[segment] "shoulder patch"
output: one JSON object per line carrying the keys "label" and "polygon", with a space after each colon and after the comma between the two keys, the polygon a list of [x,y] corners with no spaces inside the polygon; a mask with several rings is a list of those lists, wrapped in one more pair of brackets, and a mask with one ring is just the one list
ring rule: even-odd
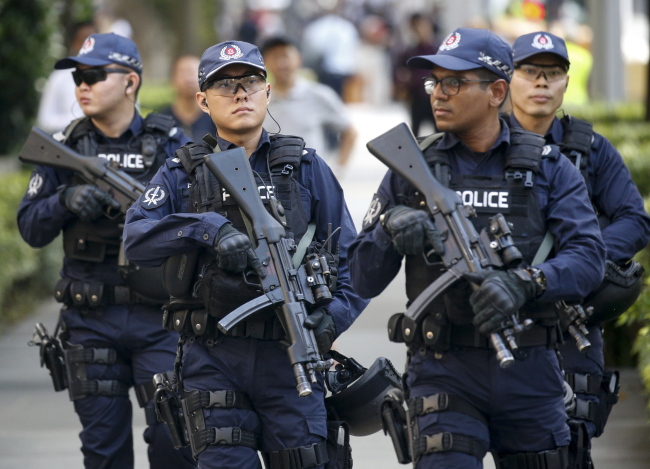
{"label": "shoulder patch", "polygon": [[168,158],[166,161],[166,163],[169,168],[174,168],[183,166],[181,160],[177,157],[172,157],[174,158]]}
{"label": "shoulder patch", "polygon": [[371,202],[368,210],[365,215],[363,219],[362,230],[366,230],[372,227],[376,224],[379,219],[380,215],[384,210],[388,201],[386,198],[375,193]]}
{"label": "shoulder patch", "polygon": [[549,155],[552,150],[550,146],[551,145],[545,145],[543,148],[542,152],[542,156]]}
{"label": "shoulder patch", "polygon": [[44,180],[43,175],[37,172],[34,172],[28,184],[27,194],[27,198],[32,199],[36,197],[40,192],[44,184]]}
{"label": "shoulder patch", "polygon": [[169,132],[168,135],[170,137],[172,137],[178,133],[178,127],[172,127]]}
{"label": "shoulder patch", "polygon": [[147,187],[141,199],[141,203],[140,204],[142,208],[149,210],[157,208],[163,205],[166,201],[169,195],[168,190],[161,185],[154,184],[147,186]]}
{"label": "shoulder patch", "polygon": [[54,139],[59,142],[63,142],[65,139],[65,135],[63,131],[58,131],[52,135],[53,139]]}

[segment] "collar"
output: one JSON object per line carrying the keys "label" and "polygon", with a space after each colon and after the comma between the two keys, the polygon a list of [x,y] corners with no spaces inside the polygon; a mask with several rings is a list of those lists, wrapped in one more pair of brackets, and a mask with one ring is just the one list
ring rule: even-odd
{"label": "collar", "polygon": [[127,142],[136,135],[140,134],[143,128],[144,124],[144,118],[135,110],[134,117],[129,126],[119,137],[115,138],[110,138],[105,136],[94,124],[91,118],[90,122],[97,132],[98,135],[110,142],[118,143]]}
{"label": "collar", "polygon": [[[455,133],[445,132],[442,139],[439,142],[436,148],[442,150],[449,150],[458,145],[463,145],[466,149],[466,146]],[[491,151],[503,144],[509,144],[510,140],[510,135],[509,128],[505,120],[501,117],[499,117],[500,125],[500,134],[492,146],[489,151]]]}
{"label": "collar", "polygon": [[[268,132],[264,129],[262,129],[262,133],[261,135],[256,149],[250,157],[251,161],[259,154],[264,154],[264,151],[268,152],[268,148],[270,148],[270,138]],[[237,145],[222,138],[217,134],[217,141],[219,148],[223,151],[233,149],[238,147]]]}
{"label": "collar", "polygon": [[[548,131],[544,136],[546,143],[549,144],[559,145],[562,143],[564,131],[563,130],[562,124],[559,119],[555,117]],[[510,113],[508,118],[511,127],[520,128],[522,127],[514,115],[514,113]]]}

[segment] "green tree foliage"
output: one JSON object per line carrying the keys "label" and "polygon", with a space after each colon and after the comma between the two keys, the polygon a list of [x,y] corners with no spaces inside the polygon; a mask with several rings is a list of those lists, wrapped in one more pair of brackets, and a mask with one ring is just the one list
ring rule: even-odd
{"label": "green tree foliage", "polygon": [[15,149],[25,139],[37,111],[40,95],[35,88],[34,83],[37,78],[46,74],[50,63],[47,59],[49,49],[48,45],[50,37],[51,28],[48,20],[52,2],[45,0],[0,0],[0,65],[0,120],[0,154],[6,154]]}

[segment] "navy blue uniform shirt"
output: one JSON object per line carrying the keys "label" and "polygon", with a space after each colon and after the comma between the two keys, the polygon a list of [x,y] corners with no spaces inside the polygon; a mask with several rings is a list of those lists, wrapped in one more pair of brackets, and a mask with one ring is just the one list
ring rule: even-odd
{"label": "navy blue uniform shirt", "polygon": [[[545,149],[549,157],[542,157],[534,183],[534,190],[548,230],[554,235],[558,252],[556,256],[536,266],[543,271],[547,280],[547,289],[539,301],[550,302],[560,300],[581,299],[601,284],[604,272],[605,249],[596,217],[589,201],[584,181],[577,169],[565,158],[559,158],[557,146],[550,146]],[[371,298],[382,292],[399,271],[403,257],[394,248],[390,238],[378,222],[379,214],[401,203],[397,195],[406,193],[409,184],[389,169],[378,190],[377,196],[386,203],[372,220],[372,224],[364,223],[364,229],[349,249],[350,271],[353,285],[358,294],[365,298]],[[491,149],[486,154],[475,154],[452,133],[445,133],[442,139],[438,141],[436,148],[450,152],[451,172],[461,174],[495,176],[503,174],[506,154],[510,143],[510,133],[506,122],[502,120],[500,134]]]}
{"label": "navy blue uniform shirt", "polygon": [[[607,258],[616,263],[622,263],[632,258],[636,253],[644,248],[650,240],[650,218],[645,210],[643,200],[620,154],[606,138],[594,132],[587,168],[592,201],[599,215],[604,215],[611,224],[602,228],[602,237],[607,249]],[[545,137],[547,143],[560,145],[563,141],[564,135],[563,126],[559,119],[555,118]],[[511,113],[510,125],[514,127],[522,127]]]}
{"label": "navy blue uniform shirt", "polygon": [[[152,179],[144,195],[128,210],[124,237],[125,253],[129,260],[144,267],[153,267],[161,264],[170,256],[199,248],[212,247],[219,228],[229,220],[216,212],[189,213],[189,177],[179,160],[175,158],[169,160]],[[340,226],[340,232],[333,237],[333,247],[338,241],[340,249],[340,262],[338,268],[338,285],[333,301],[326,306],[333,316],[338,335],[348,329],[368,303],[352,291],[347,263],[347,248],[356,236],[356,230],[345,202],[342,189],[329,167],[312,149],[305,149],[297,176],[302,202],[309,222],[316,224],[315,238],[322,240],[327,239],[328,223],[335,229]],[[270,143],[268,133],[263,130],[258,146],[249,158],[252,169],[260,173],[267,173],[267,159],[269,155]],[[218,144],[222,151],[237,147],[233,144],[218,137]]]}
{"label": "navy blue uniform shirt", "polygon": [[[47,166],[37,166],[33,172],[28,189],[19,207],[17,217],[19,230],[24,240],[31,246],[37,248],[46,246],[58,236],[67,223],[77,217],[61,204],[57,187],[72,183],[74,172],[57,169]],[[114,264],[106,264],[92,263],[64,258],[61,276],[77,280],[99,281],[115,285],[124,283]],[[132,138],[142,133],[144,120],[137,112],[127,130],[119,138],[108,138],[95,128],[99,143],[105,143],[116,149],[126,145]],[[170,130],[170,137],[163,148],[168,157],[172,157],[176,149],[190,140],[177,128]],[[141,181],[147,181],[157,169],[154,162],[150,172],[128,173],[133,177]]]}

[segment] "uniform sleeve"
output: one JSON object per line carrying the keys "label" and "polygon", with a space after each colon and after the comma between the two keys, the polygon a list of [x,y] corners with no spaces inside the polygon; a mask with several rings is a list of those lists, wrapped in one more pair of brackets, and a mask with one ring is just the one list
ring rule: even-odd
{"label": "uniform sleeve", "polygon": [[340,258],[338,268],[338,277],[337,288],[332,302],[328,304],[327,308],[331,313],[335,323],[337,334],[341,334],[350,327],[367,305],[368,301],[361,298],[354,291],[351,284],[348,263],[348,248],[354,239],[357,233],[344,198],[343,190],[331,170],[321,158],[315,155],[309,164],[301,163],[301,174],[311,195],[311,218],[310,223],[316,223],[316,232],[315,237],[320,240],[325,240],[328,235],[328,224],[331,224],[332,231],[339,227],[341,231],[332,237],[334,247],[338,243]]}
{"label": "uniform sleeve", "polygon": [[631,258],[648,244],[650,237],[650,218],[644,208],[644,202],[621,156],[611,143],[602,136],[595,134],[594,146],[597,150],[592,152],[590,163],[593,172],[590,176],[593,182],[592,197],[599,212],[609,220],[609,224],[602,229],[602,235],[607,251],[607,258],[615,262],[623,262]]}
{"label": "uniform sleeve", "polygon": [[379,218],[382,213],[398,204],[393,194],[402,193],[397,187],[397,178],[392,171],[388,171],[372,201],[363,221],[362,231],[351,245],[348,252],[350,260],[350,269],[352,284],[356,292],[363,298],[372,298],[380,294],[390,283],[399,272],[403,256],[398,253],[393,247],[390,236],[386,233],[379,222]]}
{"label": "uniform sleeve", "polygon": [[26,192],[20,204],[17,215],[17,224],[22,237],[31,247],[38,248],[45,246],[54,240],[59,234],[66,223],[75,216],[61,204],[57,187],[69,181],[65,174],[44,166],[37,166],[32,173]]}
{"label": "uniform sleeve", "polygon": [[182,169],[171,170],[168,165],[163,165],[147,186],[143,195],[127,212],[124,234],[124,248],[127,259],[143,267],[154,267],[162,264],[168,257],[202,247],[211,247],[219,229],[227,221],[224,217],[213,212],[203,213],[187,213],[188,185],[189,181]]}
{"label": "uniform sleeve", "polygon": [[578,171],[567,158],[543,158],[540,167],[541,180],[538,175],[538,199],[547,224],[547,228],[554,237],[556,256],[536,266],[544,272],[547,280],[547,291],[540,297],[540,301],[551,302],[560,300],[579,301],[600,285],[604,274],[605,250],[596,216],[591,206],[584,180]]}

